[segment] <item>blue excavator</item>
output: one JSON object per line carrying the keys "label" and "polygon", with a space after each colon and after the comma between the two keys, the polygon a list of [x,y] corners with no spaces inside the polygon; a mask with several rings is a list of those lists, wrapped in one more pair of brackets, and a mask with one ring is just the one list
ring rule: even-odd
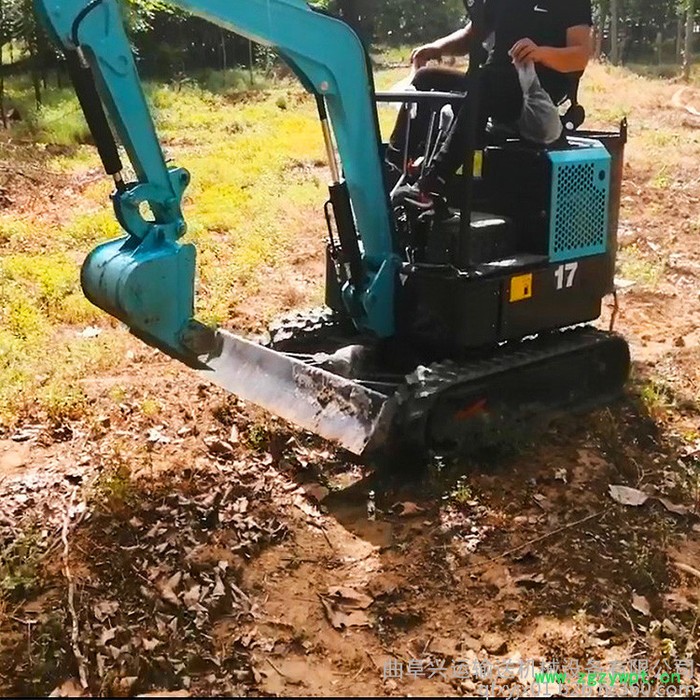
{"label": "blue excavator", "polygon": [[[561,139],[548,147],[529,143],[515,134],[493,134],[492,143],[476,152],[472,137],[461,172],[454,177],[445,211],[419,213],[391,205],[390,190],[422,165],[407,156],[400,176],[386,166],[376,106],[381,102],[428,103],[434,114],[425,143],[423,167],[449,126],[450,113],[464,105],[475,113],[478,100],[479,55],[474,51],[469,62],[471,93],[376,93],[368,51],[354,30],[341,19],[300,0],[173,0],[173,5],[276,51],[316,101],[331,177],[325,215],[328,224],[326,309],[289,315],[272,326],[264,343],[205,325],[195,318],[195,247],[182,240],[188,230],[181,202],[191,177],[186,169],[166,164],[137,71],[118,0],[35,0],[36,12],[52,40],[64,55],[71,79],[106,172],[114,179],[113,207],[124,236],[101,244],[85,259],[80,280],[89,301],[126,324],[135,336],[191,367],[213,383],[360,456],[449,454],[500,439],[514,428],[527,430],[543,418],[589,409],[613,400],[623,391],[631,365],[628,346],[622,337],[590,325],[601,316],[602,300],[613,292],[618,218],[626,125],[613,132],[581,131],[583,112],[573,89]],[[118,144],[122,146],[136,176],[127,182]],[[464,2],[475,24],[484,0]]]}

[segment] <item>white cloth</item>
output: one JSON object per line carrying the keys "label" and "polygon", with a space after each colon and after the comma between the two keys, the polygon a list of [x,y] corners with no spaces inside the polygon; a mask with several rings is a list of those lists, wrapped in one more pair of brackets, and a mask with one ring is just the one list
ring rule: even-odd
{"label": "white cloth", "polygon": [[560,138],[563,130],[558,109],[552,101],[548,93],[542,87],[532,61],[525,63],[515,63],[523,93],[523,110],[519,119],[516,123],[517,128],[521,136],[528,141],[540,144],[550,144]]}

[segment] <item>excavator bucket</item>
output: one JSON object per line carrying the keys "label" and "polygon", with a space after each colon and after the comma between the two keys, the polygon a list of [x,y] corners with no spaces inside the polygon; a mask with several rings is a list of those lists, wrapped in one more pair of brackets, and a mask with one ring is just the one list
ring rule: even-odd
{"label": "excavator bucket", "polygon": [[357,455],[369,453],[386,439],[392,423],[394,411],[393,402],[385,395],[367,388],[360,384],[306,363],[291,356],[282,354],[227,332],[219,330],[208,354],[200,356],[200,374],[206,379],[245,400],[255,404],[300,427],[334,442]]}

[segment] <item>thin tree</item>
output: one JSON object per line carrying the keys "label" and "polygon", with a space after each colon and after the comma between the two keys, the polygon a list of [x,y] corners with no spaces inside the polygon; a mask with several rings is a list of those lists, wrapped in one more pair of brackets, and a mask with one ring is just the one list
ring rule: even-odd
{"label": "thin tree", "polygon": [[6,21],[4,0],[0,0],[0,117],[3,128],[7,129],[7,118],[5,106],[5,70],[3,56],[3,52],[6,40]]}
{"label": "thin tree", "polygon": [[620,59],[619,23],[619,0],[611,0],[610,4],[611,26],[610,36],[611,42],[611,47],[610,56],[612,64],[618,66]]}
{"label": "thin tree", "polygon": [[693,40],[695,24],[695,0],[686,0],[687,4],[686,9],[686,21],[685,34],[684,51],[682,75],[685,81],[689,81],[690,77],[693,60],[692,49],[693,51]]}

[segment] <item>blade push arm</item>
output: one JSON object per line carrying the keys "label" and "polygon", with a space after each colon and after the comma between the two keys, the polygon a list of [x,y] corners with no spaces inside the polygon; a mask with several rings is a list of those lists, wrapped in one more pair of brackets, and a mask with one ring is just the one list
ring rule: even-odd
{"label": "blade push arm", "polygon": [[[181,350],[180,332],[193,315],[194,249],[177,241],[187,232],[180,204],[190,176],[183,169],[167,167],[135,65],[117,0],[35,0],[37,12],[55,42],[92,72],[100,101],[136,172],[137,182],[119,187],[121,174],[115,173],[118,187],[113,196],[115,212],[128,237],[101,245],[90,255],[83,269],[83,286],[89,298],[143,335],[176,352]],[[355,322],[383,337],[393,334],[393,297],[397,260],[394,254],[392,228],[380,158],[372,79],[364,48],[354,31],[340,20],[312,9],[302,0],[175,0],[172,4],[277,51],[289,63],[307,89],[324,98],[331,119],[362,244],[364,276],[347,295]],[[154,216],[148,218],[143,215],[143,203],[147,201]]]}

